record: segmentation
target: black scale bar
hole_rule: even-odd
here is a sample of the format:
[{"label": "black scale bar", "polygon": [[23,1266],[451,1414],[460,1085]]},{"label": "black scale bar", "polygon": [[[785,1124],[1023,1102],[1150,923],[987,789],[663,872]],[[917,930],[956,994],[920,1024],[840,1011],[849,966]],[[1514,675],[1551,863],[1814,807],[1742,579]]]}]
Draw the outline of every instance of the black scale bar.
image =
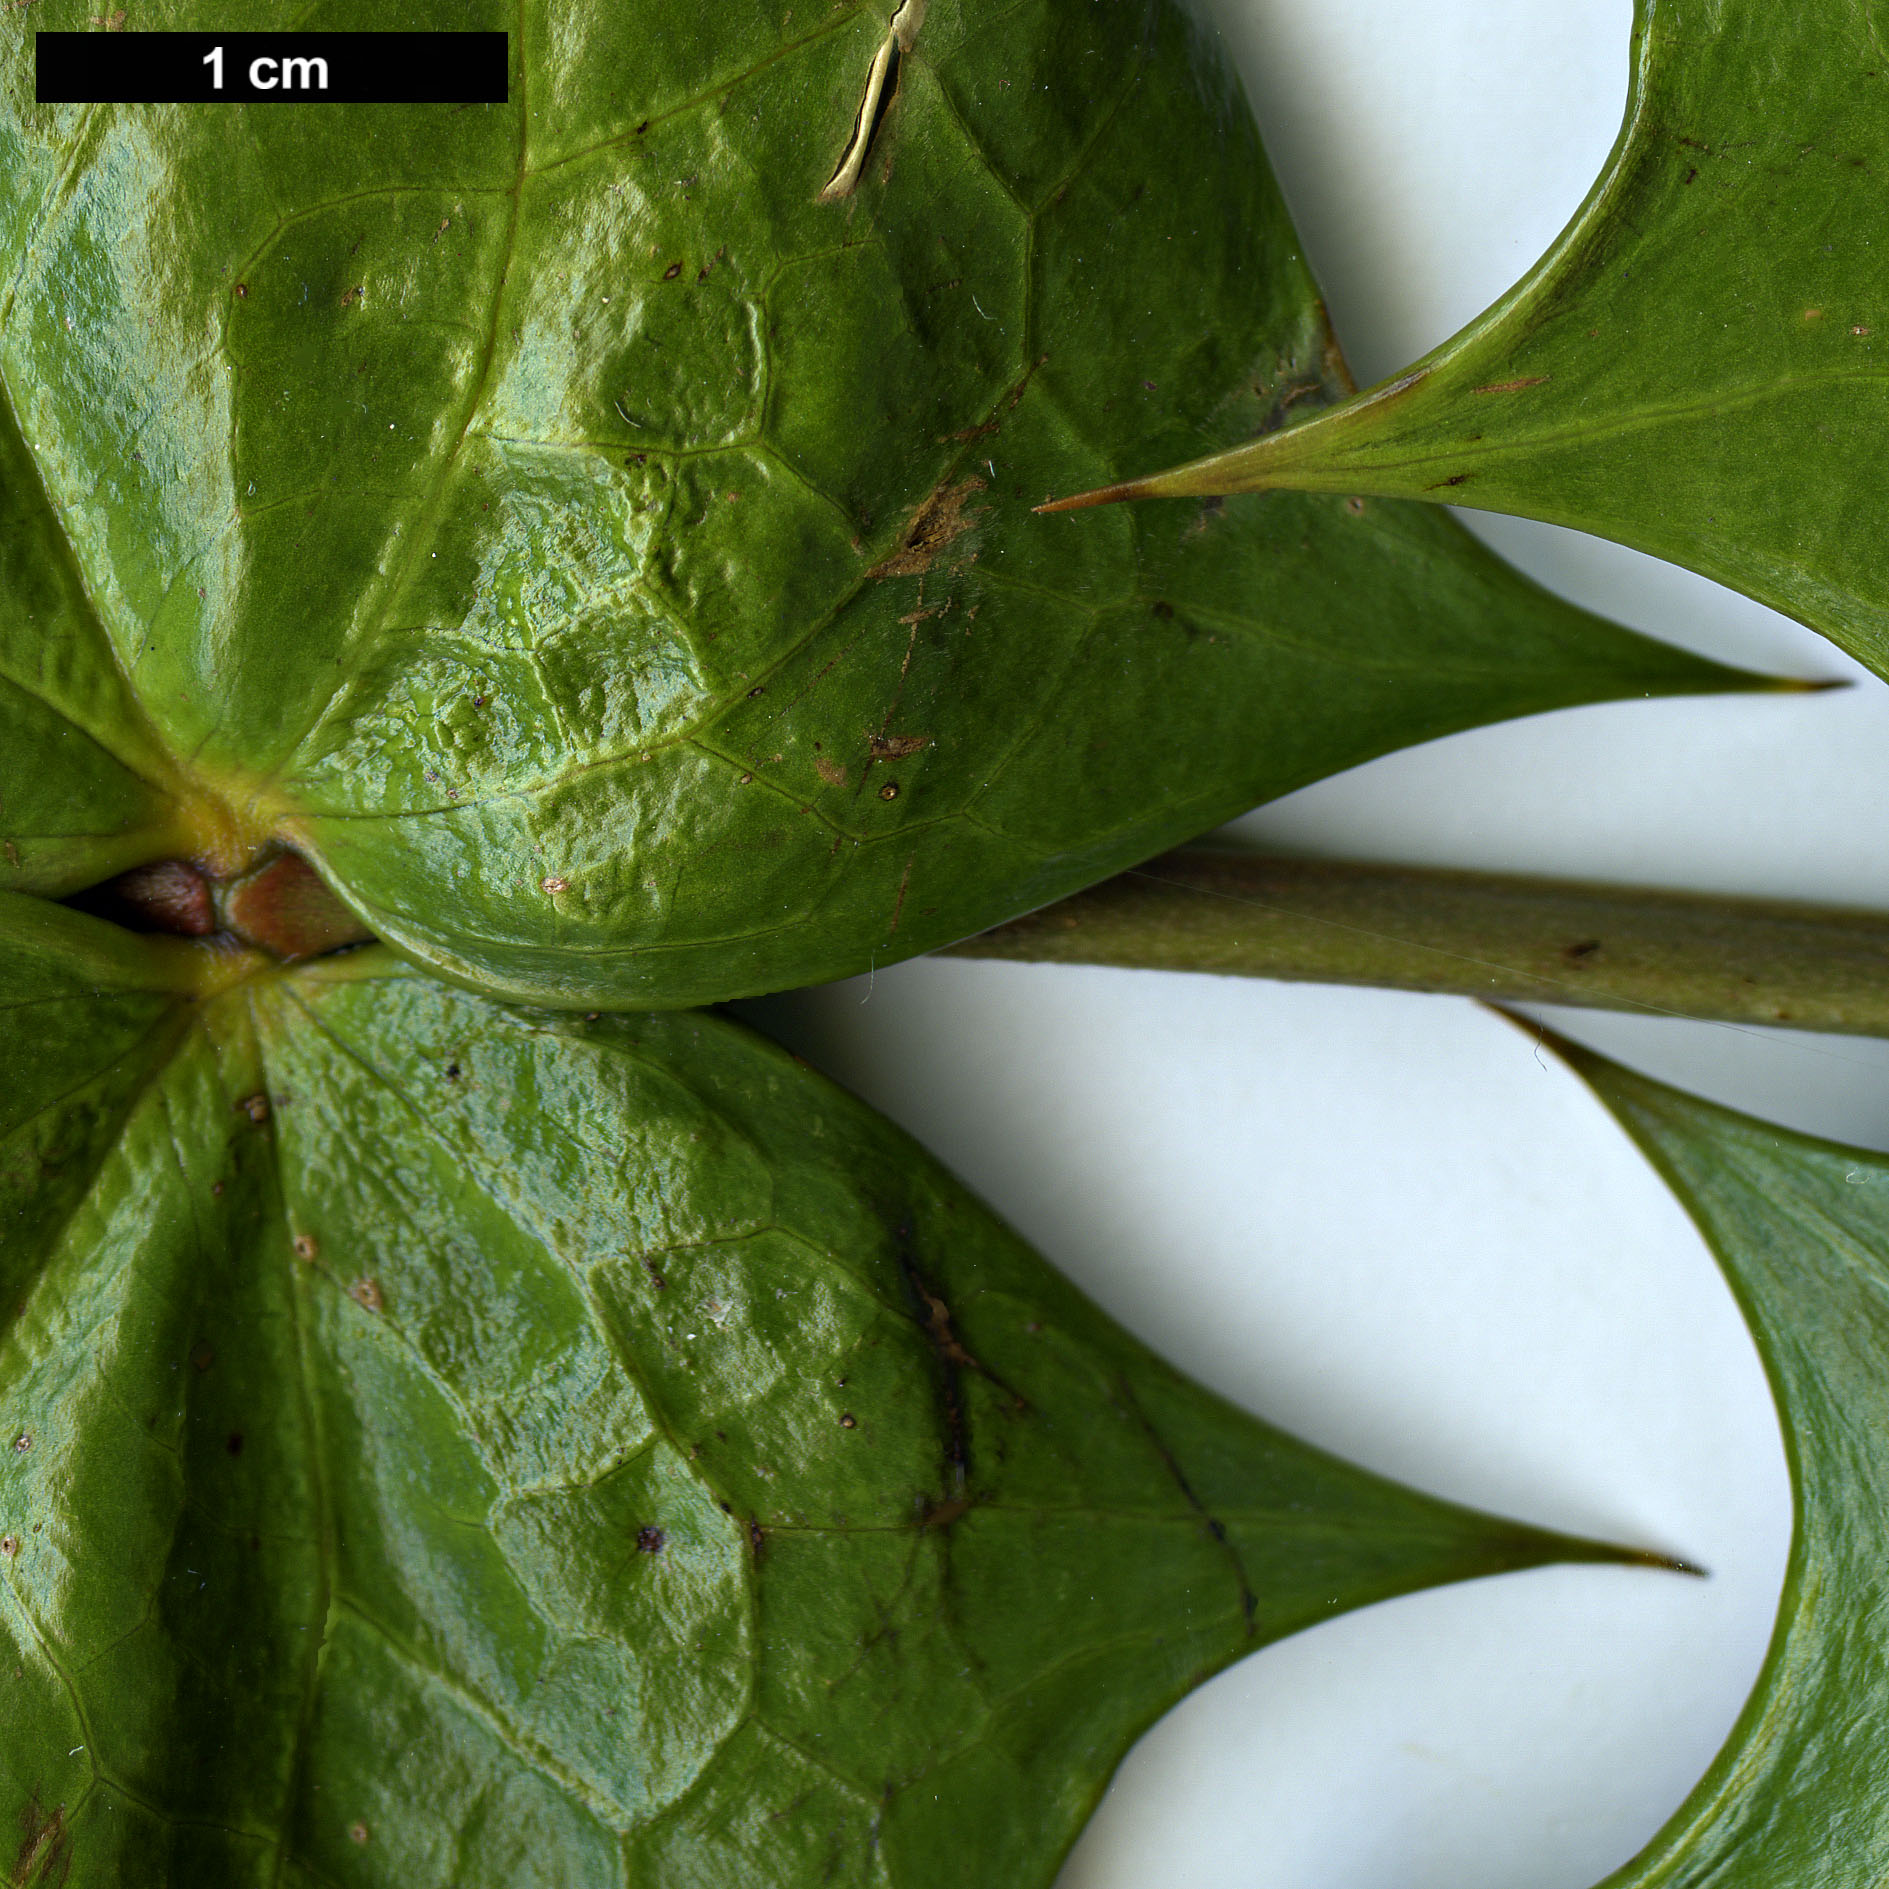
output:
[{"label": "black scale bar", "polygon": [[504,32],[304,32],[262,33],[43,31],[35,33],[36,98],[39,103],[452,104],[508,102],[508,35]]}]

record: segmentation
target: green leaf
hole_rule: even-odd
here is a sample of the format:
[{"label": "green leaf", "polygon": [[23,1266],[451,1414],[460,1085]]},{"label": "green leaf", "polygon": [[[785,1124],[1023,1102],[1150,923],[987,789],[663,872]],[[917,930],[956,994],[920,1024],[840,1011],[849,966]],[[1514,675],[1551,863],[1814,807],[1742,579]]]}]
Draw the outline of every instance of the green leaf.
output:
[{"label": "green leaf", "polygon": [[1715,1889],[1837,1889],[1880,1880],[1889,1865],[1889,1811],[1880,1785],[1889,1734],[1889,1612],[1885,1612],[1885,1523],[1889,1494],[1889,1158],[1798,1135],[1686,1096],[1564,1043],[1559,1047],[1655,1163],[1704,1233],[1741,1304],[1777,1400],[1794,1491],[1795,1529],[1777,1626],[1760,1678],[1730,1738],[1703,1780],[1657,1838],[1608,1885],[1715,1885]]},{"label": "green leaf", "polygon": [[1539,518],[1609,537],[1706,574],[1819,629],[1880,673],[1889,674],[1889,557],[1873,505],[1889,385],[1889,260],[1881,236],[1881,178],[1889,166],[1889,11],[1877,0],[1807,0],[1771,7],[1754,0],[1637,0],[1625,126],[1604,172],[1567,229],[1527,276],[1467,328],[1407,371],[1304,425],[1099,496],[1177,496],[1279,489],[1399,495]]},{"label": "green leaf", "polygon": [[[1608,697],[1747,686],[1751,680],[1619,630],[1543,594],[1431,513],[1320,500],[1112,521],[1078,537],[1028,509],[1047,492],[1234,440],[1349,387],[1243,102],[1210,43],[1166,0],[942,0],[901,10],[895,85],[851,194],[833,195],[871,73],[891,71],[886,6],[426,0],[317,6],[303,25],[504,27],[514,35],[513,104],[487,108],[54,108],[30,104],[32,32],[84,24],[87,0],[0,14],[0,379],[0,472],[40,580],[31,605],[0,586],[0,664],[62,719],[0,743],[0,834],[17,887],[57,891],[171,847],[232,873],[273,843],[303,851],[378,934],[441,974],[551,1004],[676,1005],[824,979],[935,946],[1060,895],[1268,798],[1397,746],[1493,719]],[[270,24],[267,8],[152,0],[143,27]]]},{"label": "green leaf", "polygon": [[0,973],[13,999],[0,1040],[0,1491],[0,1823],[24,1829],[32,1880],[92,1885],[726,1886],[1045,1884],[1131,1739],[1200,1679],[1270,1640],[1385,1595],[1558,1558],[1631,1558],[1426,1499],[1294,1442],[1178,1377],[1080,1297],[898,1132],[779,1049],[704,1014],[598,1019],[509,1009],[445,988],[378,949],[283,972],[0,893]]}]

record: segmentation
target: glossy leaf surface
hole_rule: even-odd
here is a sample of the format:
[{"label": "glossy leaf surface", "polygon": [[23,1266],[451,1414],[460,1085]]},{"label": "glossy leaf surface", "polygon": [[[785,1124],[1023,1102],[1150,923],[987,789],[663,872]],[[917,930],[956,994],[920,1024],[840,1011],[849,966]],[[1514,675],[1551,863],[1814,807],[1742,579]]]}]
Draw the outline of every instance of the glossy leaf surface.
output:
[{"label": "glossy leaf surface", "polygon": [[[1598,698],[1738,685],[1740,679],[1547,597],[1427,511],[1315,499],[1110,519],[1078,535],[1028,509],[1045,494],[1227,443],[1344,392],[1343,372],[1244,105],[1213,49],[1167,0],[942,0],[901,14],[896,82],[854,187],[833,196],[870,73],[888,71],[886,8],[409,0],[318,6],[304,26],[495,26],[513,34],[513,103],[479,108],[39,107],[29,103],[32,32],[86,23],[81,0],[0,13],[0,377],[8,582],[0,585],[0,855],[15,888],[59,893],[172,849],[234,869],[271,841],[305,852],[380,936],[445,975],[553,1004],[684,1004],[831,977],[936,945],[1059,895],[1278,793],[1396,746],[1480,722]],[[270,25],[269,8],[158,1],[141,26]]]},{"label": "glossy leaf surface", "polygon": [[1881,1880],[1889,1864],[1889,1808],[1881,1784],[1889,1728],[1889,1158],[1804,1137],[1712,1106],[1563,1045],[1569,1058],[1656,1164],[1705,1234],[1742,1306],[1777,1399],[1794,1491],[1795,1529],[1777,1627],[1761,1676],[1728,1742],[1695,1792],[1642,1854],[1608,1881],[1611,1889],[1711,1884],[1723,1889],[1844,1889]]},{"label": "glossy leaf surface", "polygon": [[124,932],[34,899],[0,893],[0,1283],[7,1311],[0,1333],[0,1810],[43,1880],[85,1885],[492,1885],[1026,1885],[1046,1882],[1131,1738],[1194,1683],[1261,1644],[1356,1605],[1428,1584],[1604,1551],[1431,1501],[1300,1445],[1179,1378],[1087,1303],[896,1131],[807,1068],[737,1026],[699,1014],[594,1020],[506,1009],[445,987],[376,949],[294,971]]},{"label": "glossy leaf surface", "polygon": [[1586,203],[1547,255],[1497,304],[1413,368],[1303,427],[1153,479],[1136,479],[1122,497],[1284,489],[1394,494],[1521,514],[1601,534],[1702,572],[1820,629],[1879,672],[1889,675],[1889,557],[1876,498],[1889,408],[1889,249],[1882,241],[1882,179],[1889,170],[1889,11],[1877,0],[1637,0],[1629,100],[1621,138]]}]

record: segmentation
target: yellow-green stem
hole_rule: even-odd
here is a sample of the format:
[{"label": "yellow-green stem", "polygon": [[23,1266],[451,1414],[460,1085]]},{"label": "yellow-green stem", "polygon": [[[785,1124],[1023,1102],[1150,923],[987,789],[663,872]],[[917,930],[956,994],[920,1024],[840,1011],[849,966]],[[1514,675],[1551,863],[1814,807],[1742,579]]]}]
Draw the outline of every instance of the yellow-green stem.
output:
[{"label": "yellow-green stem", "polygon": [[1060,903],[954,946],[951,955],[1123,966],[1452,993],[1502,1002],[1547,1002],[1853,1034],[1889,1035],[1889,913],[1408,867],[1266,857],[1195,849],[1172,853]]}]

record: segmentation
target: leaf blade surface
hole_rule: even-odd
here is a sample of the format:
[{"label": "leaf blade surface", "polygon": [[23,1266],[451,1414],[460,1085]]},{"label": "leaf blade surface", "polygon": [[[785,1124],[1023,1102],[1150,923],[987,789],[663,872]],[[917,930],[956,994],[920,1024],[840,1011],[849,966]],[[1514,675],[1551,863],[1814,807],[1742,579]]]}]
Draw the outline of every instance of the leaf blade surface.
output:
[{"label": "leaf blade surface", "polygon": [[1889,1851],[1889,1826],[1878,1787],[1889,1640],[1884,1633],[1882,1523],[1889,1470],[1882,1447],[1889,1313],[1889,1159],[1777,1128],[1686,1095],[1563,1042],[1558,1048],[1653,1162],[1705,1236],[1743,1310],[1776,1397],[1793,1488],[1794,1532],[1775,1632],[1756,1686],[1726,1744],[1691,1795],[1642,1853],[1606,1880],[1610,1889],[1663,1885],[1845,1885],[1873,1879]]},{"label": "leaf blade surface", "polygon": [[[1104,1318],[888,1125],[771,1046],[703,1014],[596,1020],[507,1009],[445,988],[376,952],[206,986],[200,946],[157,949],[64,911],[55,949],[31,960],[37,900],[7,942],[9,982],[117,993],[117,1077],[103,1130],[86,1094],[52,1104],[68,1176],[62,1213],[3,1227],[12,1313],[0,1335],[0,1623],[19,1673],[0,1741],[0,1814],[66,1848],[75,1883],[649,1884],[1046,1882],[1131,1738],[1206,1674],[1281,1634],[1414,1586],[1608,1551],[1434,1502],[1301,1445],[1188,1384]],[[66,1050],[59,1008],[23,1005],[7,1045],[22,1069]]]},{"label": "leaf blade surface", "polygon": [[[1348,383],[1243,103],[1212,49],[1172,6],[940,0],[926,12],[856,191],[821,201],[886,23],[871,7],[800,25],[774,0],[671,20],[672,4],[511,10],[410,0],[396,23],[510,28],[514,103],[462,110],[335,112],[27,106],[29,27],[12,19],[0,255],[8,279],[0,357],[31,471],[81,580],[98,670],[120,669],[159,750],[190,784],[183,850],[238,866],[271,841],[305,852],[380,936],[435,971],[506,995],[563,1004],[689,1004],[830,977],[947,942],[1385,749],[1503,716],[1625,695],[1746,686],[1750,680],[1604,624],[1522,581],[1454,527],[1402,508],[1313,501],[1071,531],[1029,514],[1037,495],[1163,452],[1197,451],[1341,394]],[[79,0],[43,0],[38,25],[80,24]],[[49,865],[62,891],[97,867],[76,853]],[[200,24],[201,7],[172,0],[165,24]],[[50,747],[22,746],[24,782]]]},{"label": "leaf blade surface", "polygon": [[1569,226],[1528,274],[1465,329],[1411,367],[1306,425],[1117,489],[1116,497],[1285,489],[1377,493],[1530,516],[1605,536],[1706,574],[1818,629],[1879,673],[1889,673],[1889,579],[1870,495],[1885,421],[1885,263],[1873,238],[1879,219],[1875,180],[1889,161],[1889,109],[1882,100],[1883,26],[1878,8],[1826,0],[1777,12],[1743,0],[1636,0],[1626,119],[1607,165]]}]

